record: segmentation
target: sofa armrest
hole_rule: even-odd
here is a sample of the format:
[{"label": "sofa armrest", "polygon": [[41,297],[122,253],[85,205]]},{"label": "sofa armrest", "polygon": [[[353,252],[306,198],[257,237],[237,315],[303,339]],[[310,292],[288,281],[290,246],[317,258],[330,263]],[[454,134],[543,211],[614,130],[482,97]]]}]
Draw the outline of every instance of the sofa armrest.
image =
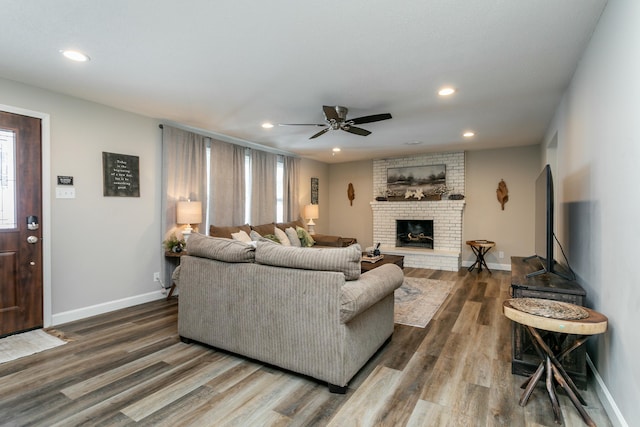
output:
[{"label": "sofa armrest", "polygon": [[361,275],[358,280],[346,282],[342,287],[341,292],[341,297],[340,322],[344,324],[348,322],[356,316],[366,310],[401,286],[404,279],[404,275],[402,269],[394,264],[385,264]]},{"label": "sofa armrest", "polygon": [[320,246],[341,247],[341,239],[339,236],[335,236],[319,234],[315,234],[311,236],[315,240],[315,245]]}]

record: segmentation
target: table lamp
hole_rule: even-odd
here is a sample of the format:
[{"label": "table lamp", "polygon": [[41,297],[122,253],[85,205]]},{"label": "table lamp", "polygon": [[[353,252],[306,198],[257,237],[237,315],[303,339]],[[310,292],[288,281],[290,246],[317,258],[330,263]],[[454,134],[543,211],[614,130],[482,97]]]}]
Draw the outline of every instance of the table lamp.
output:
[{"label": "table lamp", "polygon": [[309,234],[314,235],[315,233],[315,226],[314,219],[318,219],[319,215],[319,206],[316,204],[309,204],[304,207],[304,218],[309,220],[307,224],[308,228]]},{"label": "table lamp", "polygon": [[176,222],[179,224],[186,224],[186,226],[182,232],[185,242],[189,239],[188,238],[193,230],[190,224],[200,224],[202,221],[202,204],[198,201],[192,201],[181,201],[177,202],[177,217]]}]

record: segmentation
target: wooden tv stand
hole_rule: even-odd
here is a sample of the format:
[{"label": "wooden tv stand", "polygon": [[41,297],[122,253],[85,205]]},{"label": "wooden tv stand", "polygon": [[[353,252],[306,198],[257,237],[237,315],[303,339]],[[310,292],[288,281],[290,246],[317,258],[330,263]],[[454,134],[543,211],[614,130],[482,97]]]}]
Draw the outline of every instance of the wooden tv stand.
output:
[{"label": "wooden tv stand", "polygon": [[[554,274],[548,273],[526,278],[526,274],[540,270],[541,264],[538,259],[530,259],[526,261],[524,257],[511,257],[511,294],[513,298],[540,298],[561,301],[584,307],[586,292],[577,282],[565,279]],[[523,325],[512,323],[512,373],[525,376],[529,376],[535,372],[541,360],[536,352],[530,337]],[[586,389],[587,382],[586,363],[586,351],[584,345],[571,353],[561,362],[579,389]],[[553,338],[557,340],[556,346],[568,347],[576,341],[576,335],[567,335],[557,334]]]}]

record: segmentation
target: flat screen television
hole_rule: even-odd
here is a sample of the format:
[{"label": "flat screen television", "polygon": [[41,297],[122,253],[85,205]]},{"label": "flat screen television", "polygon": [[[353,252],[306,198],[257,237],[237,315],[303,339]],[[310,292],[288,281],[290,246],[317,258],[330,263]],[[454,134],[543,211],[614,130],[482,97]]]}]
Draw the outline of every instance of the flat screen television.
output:
[{"label": "flat screen television", "polygon": [[541,172],[535,182],[535,255],[524,259],[539,259],[543,268],[526,276],[530,277],[546,273],[553,273],[566,279],[564,275],[557,271],[554,258],[554,189],[552,175],[550,166],[546,165]]}]

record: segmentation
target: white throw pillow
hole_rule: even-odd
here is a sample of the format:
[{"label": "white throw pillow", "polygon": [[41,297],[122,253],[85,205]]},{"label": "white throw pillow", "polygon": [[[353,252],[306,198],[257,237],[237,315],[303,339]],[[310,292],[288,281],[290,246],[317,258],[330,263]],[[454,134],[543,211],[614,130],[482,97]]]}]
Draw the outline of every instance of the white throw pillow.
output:
[{"label": "white throw pillow", "polygon": [[258,241],[262,237],[259,233],[254,230],[251,230],[250,234],[249,234],[251,241]]},{"label": "white throw pillow", "polygon": [[275,235],[283,246],[291,246],[289,239],[284,231],[277,227],[274,227],[274,233]]},{"label": "white throw pillow", "polygon": [[288,237],[290,242],[291,246],[296,247],[301,247],[301,243],[298,237],[297,231],[294,228],[290,227],[285,229],[286,236]]},{"label": "white throw pillow", "polygon": [[252,241],[250,237],[244,230],[241,230],[236,233],[231,233],[232,238],[235,240],[241,241],[242,242],[249,243]]}]

